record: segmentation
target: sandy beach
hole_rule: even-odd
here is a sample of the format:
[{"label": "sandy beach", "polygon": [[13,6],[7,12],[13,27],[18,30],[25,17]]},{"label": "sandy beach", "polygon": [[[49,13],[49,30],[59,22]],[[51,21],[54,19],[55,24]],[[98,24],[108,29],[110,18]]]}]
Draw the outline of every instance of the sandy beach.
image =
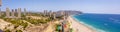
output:
[{"label": "sandy beach", "polygon": [[70,16],[69,16],[67,20],[71,22],[71,28],[73,28],[73,32],[97,32],[89,27],[85,26],[85,25],[80,23],[75,20]]}]

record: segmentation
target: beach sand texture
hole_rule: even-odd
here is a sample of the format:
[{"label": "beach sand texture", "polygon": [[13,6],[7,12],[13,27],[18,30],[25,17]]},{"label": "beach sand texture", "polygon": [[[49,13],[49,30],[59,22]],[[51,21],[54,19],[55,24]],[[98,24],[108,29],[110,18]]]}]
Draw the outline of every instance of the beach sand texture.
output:
[{"label": "beach sand texture", "polygon": [[91,28],[84,25],[80,23],[75,20],[70,16],[69,16],[67,20],[71,22],[71,28],[73,28],[73,32],[97,32],[95,30],[91,29]]}]

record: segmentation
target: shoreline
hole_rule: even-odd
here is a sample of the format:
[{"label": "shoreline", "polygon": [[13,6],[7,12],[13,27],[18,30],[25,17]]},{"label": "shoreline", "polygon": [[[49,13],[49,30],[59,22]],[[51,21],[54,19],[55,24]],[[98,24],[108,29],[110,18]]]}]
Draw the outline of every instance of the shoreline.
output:
[{"label": "shoreline", "polygon": [[89,27],[85,25],[80,23],[76,20],[74,19],[70,16],[69,16],[67,20],[70,22],[71,22],[71,28],[73,28],[73,32],[96,32],[96,31]]}]

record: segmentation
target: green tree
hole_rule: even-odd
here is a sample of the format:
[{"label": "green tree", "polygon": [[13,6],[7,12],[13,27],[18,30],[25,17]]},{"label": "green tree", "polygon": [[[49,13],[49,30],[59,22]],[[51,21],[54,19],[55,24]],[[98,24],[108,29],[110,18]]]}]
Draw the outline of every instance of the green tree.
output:
[{"label": "green tree", "polygon": [[8,29],[3,32],[12,32]]},{"label": "green tree", "polygon": [[20,30],[16,30],[16,32],[23,32]]}]

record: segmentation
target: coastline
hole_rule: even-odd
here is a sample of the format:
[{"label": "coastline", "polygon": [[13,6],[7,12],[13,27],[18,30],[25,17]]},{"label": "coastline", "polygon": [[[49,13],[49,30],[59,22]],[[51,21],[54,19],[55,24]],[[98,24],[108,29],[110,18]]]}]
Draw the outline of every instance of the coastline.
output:
[{"label": "coastline", "polygon": [[96,32],[96,31],[89,27],[84,25],[84,24],[79,23],[79,22],[72,18],[72,16],[69,16],[67,20],[70,22],[71,22],[71,28],[73,28],[73,32]]}]

